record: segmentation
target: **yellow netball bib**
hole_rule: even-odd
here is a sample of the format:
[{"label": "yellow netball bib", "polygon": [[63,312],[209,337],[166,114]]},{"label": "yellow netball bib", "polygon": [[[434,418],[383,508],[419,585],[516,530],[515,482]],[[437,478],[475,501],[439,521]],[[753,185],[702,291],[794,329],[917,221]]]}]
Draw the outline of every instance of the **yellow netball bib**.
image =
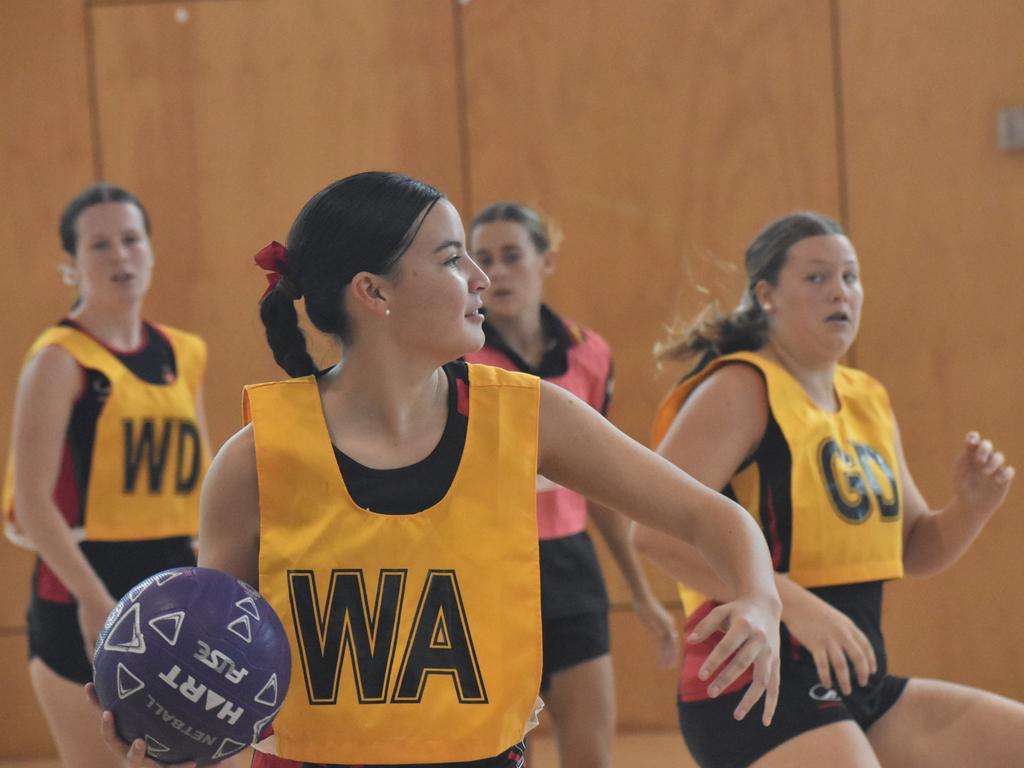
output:
[{"label": "yellow netball bib", "polygon": [[535,503],[539,385],[534,377],[471,364],[468,428],[460,465],[445,498],[430,508],[413,515],[379,515],[356,506],[345,487],[323,417],[317,384],[312,377],[247,387],[245,409],[253,424],[260,499],[260,589],[284,623],[292,646],[292,683],[274,724],[277,755],[302,762],[354,764],[446,763],[491,757],[522,739],[538,693],[541,671],[539,567]]},{"label": "yellow netball bib", "polygon": [[[197,534],[199,490],[208,462],[196,419],[195,402],[205,364],[206,346],[199,337],[164,326],[157,326],[174,349],[177,377],[168,384],[151,384],[140,379],[98,341],[73,327],[57,326],[46,330],[30,347],[26,360],[45,347],[55,345],[65,349],[84,368],[100,371],[110,381],[110,391],[97,421],[83,513],[83,529],[77,533],[83,539],[97,541],[145,540]],[[9,457],[4,496],[8,536],[17,543],[27,543],[17,528],[14,503],[13,456]]]},{"label": "yellow netball bib", "polygon": [[[888,397],[882,385],[863,372],[840,366],[835,374],[835,389],[840,406],[837,413],[826,413],[812,402],[799,383],[786,369],[753,352],[742,352],[723,356],[677,386],[660,406],[653,429],[653,445],[659,444],[686,399],[701,382],[723,365],[740,362],[755,366],[765,378],[771,414],[784,438],[774,455],[757,457],[734,476],[724,491],[750,512],[764,531],[776,568],[804,587],[811,587],[898,578],[902,576],[902,491],[894,438],[894,421]],[[681,585],[684,606],[691,611],[707,599],[702,595]]]}]

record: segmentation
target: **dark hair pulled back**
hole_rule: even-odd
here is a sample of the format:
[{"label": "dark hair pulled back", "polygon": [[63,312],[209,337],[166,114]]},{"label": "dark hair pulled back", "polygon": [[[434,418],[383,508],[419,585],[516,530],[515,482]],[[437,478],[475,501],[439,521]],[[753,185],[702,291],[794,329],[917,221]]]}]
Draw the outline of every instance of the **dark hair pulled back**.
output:
[{"label": "dark hair pulled back", "polygon": [[381,172],[364,172],[336,181],[313,196],[301,210],[291,227],[287,243],[287,270],[284,278],[261,302],[260,313],[269,345],[279,366],[293,377],[314,374],[318,370],[307,349],[305,337],[300,328],[294,301],[296,293],[304,297],[307,315],[316,328],[339,339],[344,344],[351,341],[351,322],[344,305],[344,291],[355,275],[364,271],[379,275],[392,275],[397,269],[400,258],[414,239],[427,213],[444,195],[432,186],[400,174]]},{"label": "dark hair pulled back", "polygon": [[121,187],[102,181],[91,185],[74,197],[66,206],[61,215],[59,222],[59,232],[63,250],[73,258],[77,248],[77,220],[84,210],[94,205],[105,203],[127,203],[135,205],[142,215],[144,225],[147,236],[151,234],[150,220],[144,207],[132,193]]},{"label": "dark hair pulled back", "polygon": [[685,360],[699,355],[700,359],[693,372],[700,370],[717,357],[735,352],[760,349],[767,341],[768,319],[754,294],[757,284],[764,280],[774,286],[785,263],[789,249],[798,242],[810,237],[826,235],[846,235],[839,223],[820,213],[805,211],[791,214],[771,222],[754,237],[745,254],[746,289],[737,307],[727,314],[722,314],[714,303],[707,306],[693,319],[671,330],[669,340],[655,344],[655,356],[658,362]]}]

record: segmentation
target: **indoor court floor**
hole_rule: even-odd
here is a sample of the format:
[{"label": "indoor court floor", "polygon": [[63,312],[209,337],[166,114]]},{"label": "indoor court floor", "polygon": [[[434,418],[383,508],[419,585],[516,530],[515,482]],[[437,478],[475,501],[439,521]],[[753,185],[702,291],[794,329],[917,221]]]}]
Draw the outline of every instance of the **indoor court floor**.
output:
[{"label": "indoor court floor", "polygon": [[[680,735],[673,731],[619,733],[615,742],[613,764],[618,768],[696,768],[685,749]],[[557,768],[555,745],[549,735],[542,735],[533,741],[533,754],[527,768]],[[61,768],[55,758],[29,761],[0,762],[0,768]]]}]

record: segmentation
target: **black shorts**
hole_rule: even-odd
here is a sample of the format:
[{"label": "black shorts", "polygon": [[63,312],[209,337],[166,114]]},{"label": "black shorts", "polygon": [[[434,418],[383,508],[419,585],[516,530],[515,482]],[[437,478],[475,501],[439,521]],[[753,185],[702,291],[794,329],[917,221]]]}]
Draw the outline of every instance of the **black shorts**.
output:
[{"label": "black shorts", "polygon": [[[92,680],[91,654],[87,656],[78,620],[78,604],[74,600],[64,603],[41,598],[37,592],[40,566],[37,562],[27,616],[29,659],[38,658],[58,675],[72,682],[84,685]],[[118,600],[136,584],[153,574],[169,568],[197,564],[189,537],[174,537],[165,539],[119,542],[83,542],[80,546],[84,555],[114,599]]]},{"label": "black shorts", "polygon": [[762,726],[763,697],[741,722],[734,719],[733,712],[744,694],[744,690],[703,701],[677,702],[680,727],[686,744],[697,764],[703,768],[744,768],[788,740],[815,728],[851,719],[865,731],[896,703],[908,682],[906,678],[889,675],[874,676],[864,688],[855,688],[852,696],[844,697],[836,690],[822,688],[812,664],[783,662],[779,700],[772,724],[768,727]]},{"label": "black shorts", "polygon": [[541,683],[541,691],[549,688],[551,675],[586,661],[608,654],[610,650],[610,641],[608,617],[607,612],[601,611],[544,620],[542,629],[543,633],[543,669]]},{"label": "black shorts", "polygon": [[57,603],[34,598],[30,602],[27,617],[29,659],[38,658],[49,668],[61,677],[82,685],[93,680],[92,665],[86,653],[77,613],[78,603]]}]

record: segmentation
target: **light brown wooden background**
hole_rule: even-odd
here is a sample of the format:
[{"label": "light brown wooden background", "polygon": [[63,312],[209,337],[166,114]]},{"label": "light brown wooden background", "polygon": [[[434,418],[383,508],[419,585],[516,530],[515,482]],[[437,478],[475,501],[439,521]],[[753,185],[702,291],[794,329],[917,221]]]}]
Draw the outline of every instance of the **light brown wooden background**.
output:
[{"label": "light brown wooden background", "polygon": [[[123,184],[141,196],[152,216],[159,273],[148,306],[151,317],[199,331],[211,345],[206,397],[215,444],[237,428],[241,384],[279,376],[262,339],[255,305],[264,281],[249,259],[267,240],[285,238],[291,219],[308,196],[331,180],[367,167],[401,170],[441,186],[466,216],[499,196],[537,203],[560,221],[567,235],[549,299],[561,311],[599,329],[611,342],[618,362],[614,421],[642,440],[657,401],[678,371],[656,373],[649,350],[667,321],[700,308],[707,290],[728,306],[739,296],[741,250],[761,224],[792,209],[814,208],[846,220],[862,260],[868,300],[854,360],[889,386],[916,480],[936,504],[950,493],[949,468],[963,431],[978,426],[1024,464],[1024,440],[1015,385],[1022,368],[1016,336],[1023,327],[1024,156],[995,149],[995,111],[1024,101],[1024,8],[1015,0],[991,0],[966,7],[956,0],[646,0],[629,4],[606,0],[471,0],[197,0],[179,3],[88,0],[1,0],[0,63],[4,284],[0,435],[9,433],[11,399],[21,355],[35,334],[65,311],[73,296],[59,283],[56,219],[67,198],[98,176]],[[1019,617],[1024,561],[1017,555],[1024,529],[1017,490],[965,560],[941,577],[890,588],[887,621],[893,667],[901,673],[940,676],[1024,698],[1023,623]],[[24,673],[23,617],[30,558],[0,544],[0,720],[7,725],[0,756],[43,754],[50,749]],[[652,644],[629,612],[622,581],[610,566],[617,671],[623,727],[674,727],[673,674],[654,670]],[[674,599],[670,583],[652,573],[663,598]]]}]

